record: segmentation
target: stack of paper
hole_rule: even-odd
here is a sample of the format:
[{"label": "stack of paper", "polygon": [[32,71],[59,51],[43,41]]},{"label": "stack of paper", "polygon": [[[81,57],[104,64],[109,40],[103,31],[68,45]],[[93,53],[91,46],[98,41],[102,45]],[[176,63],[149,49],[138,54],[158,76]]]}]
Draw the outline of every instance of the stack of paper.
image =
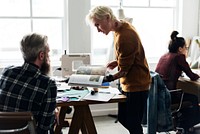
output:
[{"label": "stack of paper", "polygon": [[92,95],[91,93],[87,94],[84,98],[83,96],[83,99],[86,100],[101,101],[106,102],[113,98],[115,95],[115,94],[108,92],[98,92]]}]

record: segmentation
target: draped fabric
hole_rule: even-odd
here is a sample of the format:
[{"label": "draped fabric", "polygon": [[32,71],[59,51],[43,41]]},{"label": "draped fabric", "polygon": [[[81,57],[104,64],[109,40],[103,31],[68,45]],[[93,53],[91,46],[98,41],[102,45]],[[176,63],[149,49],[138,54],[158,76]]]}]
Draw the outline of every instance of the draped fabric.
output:
[{"label": "draped fabric", "polygon": [[169,90],[166,87],[164,83],[158,73],[152,71],[150,72],[152,79],[152,83],[149,92],[149,96],[147,102],[147,127],[148,125],[147,132],[149,134],[156,134],[156,132],[164,132],[171,131],[173,128],[171,112],[170,103],[171,105],[171,98]]},{"label": "draped fabric", "polygon": [[197,66],[200,66],[200,36],[197,36],[193,37],[193,38],[191,42],[190,48],[189,48],[187,61],[188,61],[191,67],[192,68],[194,69],[199,67]]}]

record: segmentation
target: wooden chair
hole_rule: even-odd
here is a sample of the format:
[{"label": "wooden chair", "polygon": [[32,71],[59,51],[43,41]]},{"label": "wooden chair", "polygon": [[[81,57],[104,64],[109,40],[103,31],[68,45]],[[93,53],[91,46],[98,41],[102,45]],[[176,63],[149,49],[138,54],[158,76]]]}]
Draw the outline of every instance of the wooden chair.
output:
[{"label": "wooden chair", "polygon": [[35,125],[35,121],[31,112],[0,112],[0,133],[9,134],[36,134]]}]

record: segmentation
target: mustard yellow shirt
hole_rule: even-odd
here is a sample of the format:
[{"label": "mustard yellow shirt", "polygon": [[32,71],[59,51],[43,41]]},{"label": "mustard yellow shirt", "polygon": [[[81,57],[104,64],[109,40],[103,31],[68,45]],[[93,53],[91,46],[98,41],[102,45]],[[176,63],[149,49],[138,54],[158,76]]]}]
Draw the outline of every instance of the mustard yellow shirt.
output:
[{"label": "mustard yellow shirt", "polygon": [[134,27],[130,24],[128,22],[122,21],[122,25],[118,30],[114,32],[114,41],[116,60],[117,60],[119,69],[128,72],[126,76],[119,79],[122,86],[122,90],[125,92],[135,92],[148,90],[151,80],[150,73],[147,61],[145,55],[144,49],[142,45],[141,41]]}]

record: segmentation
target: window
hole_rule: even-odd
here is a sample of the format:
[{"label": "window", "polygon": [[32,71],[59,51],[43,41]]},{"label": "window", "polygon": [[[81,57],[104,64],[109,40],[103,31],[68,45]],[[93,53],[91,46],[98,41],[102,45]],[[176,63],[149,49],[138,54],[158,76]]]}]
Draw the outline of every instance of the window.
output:
[{"label": "window", "polygon": [[[68,41],[69,36],[67,35],[69,31],[66,30],[68,26],[68,14],[70,13],[67,8],[68,0],[1,0],[0,3],[0,50],[0,68],[9,65],[21,65],[23,62],[19,46],[20,41],[25,34],[32,32],[36,32],[40,33],[45,34],[49,37],[49,44],[51,49],[50,53],[51,59],[51,63],[54,65],[59,66],[61,62],[57,59],[60,59],[63,52],[64,48],[67,49],[67,45],[71,45]],[[177,8],[176,4],[178,0],[122,0],[122,7],[124,10],[126,16],[133,19],[132,23],[136,28],[140,36],[149,62],[157,60],[167,49],[167,46],[169,39],[170,34],[177,24],[176,24],[176,12]],[[91,63],[95,65],[104,65],[110,60],[114,58],[113,49],[113,36],[111,32],[108,36],[103,35],[105,34],[98,33],[96,29],[92,29],[91,34],[91,42],[92,46],[91,50]],[[114,10],[115,14],[119,8],[120,0],[91,0],[91,6],[98,5],[109,5]],[[71,2],[71,4],[76,4],[76,2]]]},{"label": "window", "polygon": [[[167,51],[168,41],[169,41],[171,32],[175,29],[176,15],[176,0],[125,0],[121,0],[121,4],[124,11],[126,17],[133,18],[133,22],[132,23],[136,28],[141,38],[145,51],[148,62],[157,62],[161,55]],[[112,50],[113,49],[112,34],[110,34],[106,37],[105,35],[95,32],[98,31],[94,28],[92,31],[92,52],[93,62],[91,63],[97,64],[101,64],[105,65],[109,58],[113,55]],[[91,0],[91,6],[100,5],[107,5],[111,7],[116,14],[120,6],[120,0],[116,1],[117,0]],[[107,59],[104,57],[108,57]]]},{"label": "window", "polygon": [[60,57],[62,52],[63,40],[63,32],[62,30],[64,18],[64,0],[1,0],[0,3],[0,41],[1,42],[0,49],[0,68],[9,65],[21,65],[23,62],[21,54],[19,47],[20,42],[23,36],[28,33],[35,32],[47,35],[49,38],[48,42],[51,49],[50,53],[51,59],[54,65],[59,63],[56,63]]}]

